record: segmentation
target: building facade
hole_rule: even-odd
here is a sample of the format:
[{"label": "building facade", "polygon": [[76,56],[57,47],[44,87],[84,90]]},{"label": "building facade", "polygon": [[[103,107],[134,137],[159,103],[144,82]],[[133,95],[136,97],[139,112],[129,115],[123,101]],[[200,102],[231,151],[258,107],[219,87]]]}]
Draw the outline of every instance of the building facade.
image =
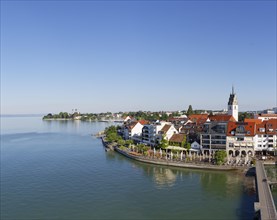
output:
[{"label": "building facade", "polygon": [[256,126],[255,122],[229,122],[228,125],[227,129],[226,144],[226,150],[227,154],[228,162],[232,164],[250,164],[251,160],[255,153],[254,146],[255,148],[255,140],[254,142]]},{"label": "building facade", "polygon": [[205,122],[203,130],[200,136],[200,144],[202,147],[202,151],[204,151],[204,153],[212,153],[217,150],[226,150],[226,135],[228,122],[222,122],[213,121],[209,122]]},{"label": "building facade", "polygon": [[265,155],[269,153],[270,154],[275,154],[276,156],[277,140],[277,119],[271,119],[269,120],[265,120],[261,123],[256,125],[256,134],[254,139],[255,145],[255,150],[256,154],[260,154]]}]

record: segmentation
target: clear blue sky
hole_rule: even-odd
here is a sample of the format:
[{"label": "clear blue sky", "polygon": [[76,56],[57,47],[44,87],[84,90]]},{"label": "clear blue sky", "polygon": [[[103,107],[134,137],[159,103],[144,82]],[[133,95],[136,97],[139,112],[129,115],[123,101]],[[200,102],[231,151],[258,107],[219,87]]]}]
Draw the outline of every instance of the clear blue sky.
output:
[{"label": "clear blue sky", "polygon": [[107,112],[147,110],[153,111],[164,110],[180,110],[187,109],[190,103],[194,109],[222,109],[226,107],[233,83],[238,96],[239,110],[256,110],[276,107],[276,1],[262,1],[97,1],[1,1],[1,114],[32,113],[42,113],[66,111],[77,108],[80,112]]}]

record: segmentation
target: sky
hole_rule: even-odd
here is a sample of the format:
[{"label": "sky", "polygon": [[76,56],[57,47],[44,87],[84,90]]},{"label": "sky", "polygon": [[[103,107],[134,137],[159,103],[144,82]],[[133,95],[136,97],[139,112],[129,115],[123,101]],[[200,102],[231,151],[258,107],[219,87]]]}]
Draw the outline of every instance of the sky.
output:
[{"label": "sky", "polygon": [[238,98],[240,111],[261,110],[277,106],[276,47],[276,1],[171,1],[50,1],[1,1],[1,114],[24,114],[70,112],[75,109],[83,113],[91,112],[148,111],[165,111],[186,110],[190,104],[195,109],[209,109],[213,110],[226,109],[229,96],[233,85]]}]

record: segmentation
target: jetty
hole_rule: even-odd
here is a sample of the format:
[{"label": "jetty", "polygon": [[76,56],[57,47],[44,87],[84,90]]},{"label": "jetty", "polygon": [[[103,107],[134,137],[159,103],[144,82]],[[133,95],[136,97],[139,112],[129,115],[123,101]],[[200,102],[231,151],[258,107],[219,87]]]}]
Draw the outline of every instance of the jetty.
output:
[{"label": "jetty", "polygon": [[255,210],[260,212],[260,219],[263,220],[276,220],[277,218],[277,214],[276,209],[272,195],[270,188],[268,180],[264,166],[263,162],[257,160],[256,165],[256,181],[257,185],[258,195],[259,202],[255,203]]}]

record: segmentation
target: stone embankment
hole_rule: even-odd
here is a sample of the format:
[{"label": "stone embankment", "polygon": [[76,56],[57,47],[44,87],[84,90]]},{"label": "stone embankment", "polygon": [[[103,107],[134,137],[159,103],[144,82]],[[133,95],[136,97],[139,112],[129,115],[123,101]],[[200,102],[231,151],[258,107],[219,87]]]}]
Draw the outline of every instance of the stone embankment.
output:
[{"label": "stone embankment", "polygon": [[115,147],[114,146],[114,150],[123,155],[131,159],[142,162],[147,163],[159,165],[169,166],[186,168],[199,169],[214,170],[229,171],[240,170],[244,170],[245,168],[246,167],[241,167],[223,166],[225,165],[219,166],[221,165],[202,164],[190,163],[182,161],[173,161],[169,159],[168,160],[164,159],[151,158],[138,155],[137,153],[137,155],[132,152],[128,152],[120,149],[121,148]]},{"label": "stone embankment", "polygon": [[105,140],[105,136],[101,136],[101,139],[106,151],[110,151],[111,149],[113,152],[116,146],[115,144],[109,143]]}]

